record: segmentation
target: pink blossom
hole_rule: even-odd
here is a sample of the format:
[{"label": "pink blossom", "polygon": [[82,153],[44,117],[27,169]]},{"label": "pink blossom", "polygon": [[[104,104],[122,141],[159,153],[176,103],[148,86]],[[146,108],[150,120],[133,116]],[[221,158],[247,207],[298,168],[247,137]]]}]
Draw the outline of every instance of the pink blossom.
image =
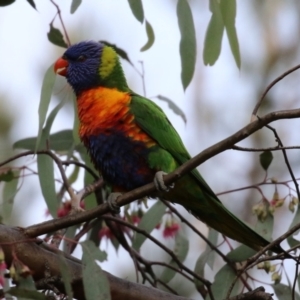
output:
[{"label": "pink blossom", "polygon": [[163,231],[163,235],[165,238],[174,237],[179,230],[180,229],[180,225],[178,223],[172,222],[173,223],[166,224],[166,225]]}]

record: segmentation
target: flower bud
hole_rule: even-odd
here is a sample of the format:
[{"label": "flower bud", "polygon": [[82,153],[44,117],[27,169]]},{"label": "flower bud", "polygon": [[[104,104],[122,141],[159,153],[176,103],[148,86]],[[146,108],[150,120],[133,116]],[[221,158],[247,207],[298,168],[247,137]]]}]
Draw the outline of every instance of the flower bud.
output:
[{"label": "flower bud", "polygon": [[295,206],[293,202],[292,201],[290,202],[288,207],[291,212],[293,213],[295,210]]},{"label": "flower bud", "polygon": [[280,283],[281,279],[281,275],[277,272],[274,272],[271,277],[272,281],[274,281],[274,284],[276,284]]},{"label": "flower bud", "polygon": [[297,197],[293,196],[292,199],[292,201],[294,205],[298,205],[299,203],[299,199]]}]

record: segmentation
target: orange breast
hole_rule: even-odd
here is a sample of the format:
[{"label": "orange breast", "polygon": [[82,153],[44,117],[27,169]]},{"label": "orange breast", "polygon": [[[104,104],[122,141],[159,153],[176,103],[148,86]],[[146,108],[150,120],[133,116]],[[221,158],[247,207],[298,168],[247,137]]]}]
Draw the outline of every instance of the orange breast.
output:
[{"label": "orange breast", "polygon": [[122,92],[115,89],[111,89],[102,87],[96,88],[85,91],[77,98],[78,112],[80,124],[79,129],[79,134],[81,138],[87,137],[92,135],[105,134],[110,134],[114,131],[119,132],[124,132],[125,135],[135,140],[144,142],[149,147],[157,144],[138,126],[134,120],[134,116],[130,113],[129,108],[131,97],[129,93]]}]

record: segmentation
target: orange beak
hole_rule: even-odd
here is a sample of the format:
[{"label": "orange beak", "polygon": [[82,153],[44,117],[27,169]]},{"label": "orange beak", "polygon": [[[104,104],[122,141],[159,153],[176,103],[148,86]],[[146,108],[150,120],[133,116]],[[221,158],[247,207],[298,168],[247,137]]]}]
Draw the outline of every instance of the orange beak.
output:
[{"label": "orange beak", "polygon": [[63,59],[64,58],[59,58],[56,62],[54,66],[54,70],[56,74],[58,74],[62,76],[66,76],[67,70],[68,65],[69,65],[67,60]]}]

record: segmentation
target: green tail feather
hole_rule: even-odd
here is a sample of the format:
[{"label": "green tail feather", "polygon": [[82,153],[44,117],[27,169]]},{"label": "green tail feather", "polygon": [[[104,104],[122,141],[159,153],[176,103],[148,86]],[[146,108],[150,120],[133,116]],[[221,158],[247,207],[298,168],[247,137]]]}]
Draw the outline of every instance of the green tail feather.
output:
[{"label": "green tail feather", "polygon": [[[182,205],[194,215],[202,221],[219,232],[256,250],[259,250],[271,243],[265,239],[233,214],[221,203],[217,197],[207,185],[204,180],[198,183],[194,176],[186,175],[175,184],[175,188],[166,194],[166,198],[171,201]],[[271,250],[277,253],[282,253],[283,249],[279,246],[275,246]]]}]

